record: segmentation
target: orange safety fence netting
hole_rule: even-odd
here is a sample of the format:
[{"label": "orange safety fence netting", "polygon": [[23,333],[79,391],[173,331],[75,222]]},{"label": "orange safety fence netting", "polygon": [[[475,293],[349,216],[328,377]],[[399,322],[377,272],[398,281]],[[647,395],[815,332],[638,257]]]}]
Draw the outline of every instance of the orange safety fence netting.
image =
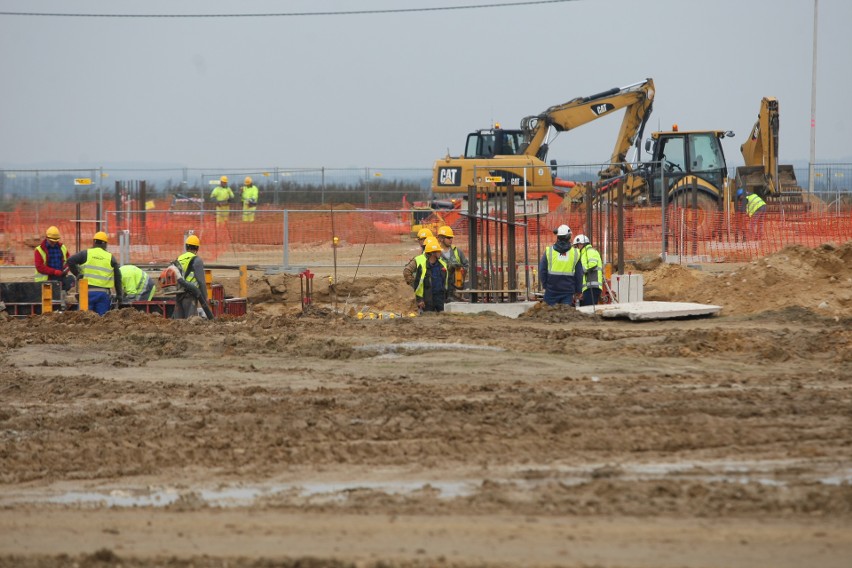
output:
[{"label": "orange safety fence netting", "polygon": [[[331,245],[333,237],[338,237],[341,245],[377,246],[410,242],[411,215],[409,210],[372,211],[342,205],[321,209],[256,210],[252,220],[243,220],[243,211],[235,208],[218,215],[216,210],[123,212],[107,211],[104,225],[110,235],[110,251],[118,252],[119,232],[127,231],[131,263],[139,264],[167,262],[182,253],[185,236],[191,231],[201,239],[203,257],[209,262],[277,264],[283,250]],[[666,253],[697,262],[742,262],[773,253],[790,244],[816,247],[825,243],[841,244],[852,239],[852,212],[790,212],[769,211],[759,226],[744,213],[701,213],[695,216],[689,210],[672,210],[666,218]],[[0,213],[0,263],[32,265],[32,248],[39,243],[47,226],[56,225],[71,253],[76,252],[76,231],[80,229],[80,248],[88,248],[96,229],[96,203],[82,203],[78,223],[75,203],[43,202],[37,207],[23,203],[14,211]],[[523,259],[525,236],[528,256],[534,256],[554,241],[553,229],[564,223],[570,226],[574,234],[587,233],[597,248],[604,249],[611,255],[615,245],[616,214],[593,213],[591,232],[587,227],[587,215],[583,212],[568,212],[560,209],[539,217],[528,217],[526,232],[520,225],[514,230],[519,259]],[[624,211],[624,245],[627,259],[660,254],[663,249],[663,222],[660,208],[637,208]],[[435,224],[449,223],[455,233],[455,244],[465,250],[468,245],[468,217],[456,215],[436,220]],[[480,221],[479,242],[495,243],[507,236],[505,223],[485,229]]]}]

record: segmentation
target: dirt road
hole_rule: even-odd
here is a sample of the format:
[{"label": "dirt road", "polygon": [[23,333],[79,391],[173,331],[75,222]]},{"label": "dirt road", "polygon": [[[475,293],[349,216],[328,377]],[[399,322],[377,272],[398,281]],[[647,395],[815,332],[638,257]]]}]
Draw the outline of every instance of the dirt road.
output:
[{"label": "dirt road", "polygon": [[[515,320],[492,315],[451,315],[361,321],[320,303],[305,315],[286,300],[294,282],[280,281],[246,319],[172,322],[125,309],[105,316],[71,313],[0,322],[0,566],[308,566],[833,567],[848,566],[852,551],[852,333],[847,248],[816,252],[830,260],[825,289],[813,288],[798,302],[794,276],[783,307],[754,295],[750,306],[707,319],[639,323],[594,319],[569,309],[540,307]],[[648,272],[648,296],[706,301],[715,289],[719,303],[731,296],[725,281],[752,285],[770,271],[757,264],[732,276],[663,266]],[[357,302],[404,313],[408,299],[393,280],[366,277]],[[816,275],[810,252],[787,251],[787,263],[769,257],[767,263],[796,268],[801,254]]]}]

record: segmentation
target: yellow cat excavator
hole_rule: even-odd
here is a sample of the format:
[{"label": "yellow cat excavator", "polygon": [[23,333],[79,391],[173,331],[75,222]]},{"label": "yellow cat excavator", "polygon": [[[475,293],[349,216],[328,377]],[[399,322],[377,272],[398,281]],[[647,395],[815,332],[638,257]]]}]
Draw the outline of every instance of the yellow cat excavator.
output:
[{"label": "yellow cat excavator", "polygon": [[555,160],[549,165],[545,164],[549,146],[560,132],[571,130],[621,109],[625,111],[618,138],[610,159],[610,163],[619,164],[625,162],[627,152],[636,140],[640,138],[646,121],[651,112],[654,95],[654,82],[649,78],[644,81],[621,88],[614,88],[591,96],[576,98],[563,104],[551,107],[539,114],[523,118],[520,129],[504,129],[497,127],[468,134],[464,155],[456,157],[447,156],[435,162],[432,181],[432,191],[437,194],[458,193],[466,192],[469,186],[476,186],[481,191],[505,192],[505,186],[526,187],[528,192],[553,193],[556,187],[571,187],[570,183],[563,182],[556,177]]}]

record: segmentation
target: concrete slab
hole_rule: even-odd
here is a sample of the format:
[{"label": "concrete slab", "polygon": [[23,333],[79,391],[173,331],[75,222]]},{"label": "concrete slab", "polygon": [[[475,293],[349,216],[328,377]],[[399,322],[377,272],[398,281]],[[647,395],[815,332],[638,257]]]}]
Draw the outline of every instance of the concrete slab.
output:
[{"label": "concrete slab", "polygon": [[633,302],[592,306],[585,306],[577,309],[584,313],[596,314],[606,318],[627,318],[634,321],[643,321],[690,317],[698,317],[718,314],[721,310],[722,306],[693,303],[650,301],[652,302]]},{"label": "concrete slab", "polygon": [[471,314],[488,312],[492,312],[505,317],[516,318],[538,303],[534,301],[522,301],[524,302],[502,303],[480,303],[452,302],[445,304],[445,311],[449,313],[462,313]]}]

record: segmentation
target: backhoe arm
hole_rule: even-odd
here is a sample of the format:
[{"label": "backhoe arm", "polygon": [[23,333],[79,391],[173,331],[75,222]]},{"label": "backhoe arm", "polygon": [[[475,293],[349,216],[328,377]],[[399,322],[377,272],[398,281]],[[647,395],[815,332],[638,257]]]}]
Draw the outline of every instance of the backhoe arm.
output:
[{"label": "backhoe arm", "polygon": [[778,159],[779,113],[778,100],[773,97],[764,97],[761,101],[761,105],[758,117],[748,139],[741,147],[741,152],[746,166],[762,166],[764,175],[770,178],[774,177]]}]

